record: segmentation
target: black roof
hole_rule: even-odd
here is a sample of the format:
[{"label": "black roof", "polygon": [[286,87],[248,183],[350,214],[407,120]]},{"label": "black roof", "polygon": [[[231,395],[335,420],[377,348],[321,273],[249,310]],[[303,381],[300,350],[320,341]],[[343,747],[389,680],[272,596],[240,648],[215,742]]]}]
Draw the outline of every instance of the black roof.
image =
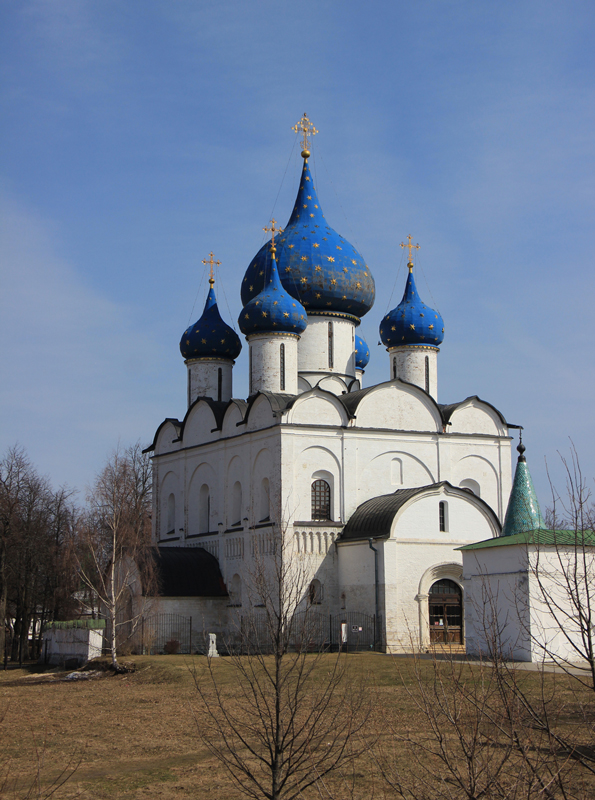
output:
[{"label": "black roof", "polygon": [[156,547],[155,556],[160,595],[166,597],[224,597],[228,595],[221,573],[218,560],[203,548],[183,547]]}]

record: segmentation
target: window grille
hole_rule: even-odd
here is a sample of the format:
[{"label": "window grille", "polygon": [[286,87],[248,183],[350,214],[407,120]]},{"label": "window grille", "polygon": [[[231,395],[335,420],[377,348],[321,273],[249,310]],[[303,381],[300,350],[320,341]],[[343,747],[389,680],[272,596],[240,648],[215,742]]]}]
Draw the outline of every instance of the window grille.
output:
[{"label": "window grille", "polygon": [[283,342],[280,346],[280,390],[285,392],[285,346]]},{"label": "window grille", "polygon": [[325,481],[320,479],[313,482],[311,490],[312,512],[312,520],[331,520],[331,500],[330,485]]},{"label": "window grille", "polygon": [[332,369],[334,365],[334,356],[333,323],[329,321],[328,326],[328,368]]},{"label": "window grille", "polygon": [[442,532],[446,532],[448,529],[447,506],[447,503],[442,500],[439,504],[439,530]]},{"label": "window grille", "polygon": [[425,358],[425,390],[429,395],[430,389],[429,366],[429,358],[427,355]]}]

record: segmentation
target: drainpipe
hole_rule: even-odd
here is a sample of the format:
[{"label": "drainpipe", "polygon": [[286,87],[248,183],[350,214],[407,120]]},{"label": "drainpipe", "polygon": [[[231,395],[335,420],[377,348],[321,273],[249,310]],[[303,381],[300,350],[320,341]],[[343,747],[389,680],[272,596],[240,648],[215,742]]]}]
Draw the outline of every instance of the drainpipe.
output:
[{"label": "drainpipe", "polygon": [[378,572],[378,549],[373,546],[373,537],[368,539],[370,549],[374,552],[374,561],[375,583],[375,637],[374,648],[378,649],[378,644],[379,616],[379,595]]}]

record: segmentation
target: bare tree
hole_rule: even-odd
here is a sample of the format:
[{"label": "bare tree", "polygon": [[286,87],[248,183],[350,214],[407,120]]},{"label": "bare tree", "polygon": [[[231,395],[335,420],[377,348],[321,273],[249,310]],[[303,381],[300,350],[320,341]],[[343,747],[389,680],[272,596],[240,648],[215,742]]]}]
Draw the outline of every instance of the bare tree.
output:
[{"label": "bare tree", "polygon": [[88,495],[88,509],[81,522],[79,537],[78,562],[81,581],[95,595],[107,618],[108,642],[114,669],[119,670],[117,655],[120,631],[125,631],[127,638],[132,634],[142,614],[144,605],[150,595],[155,594],[155,575],[151,547],[151,472],[149,459],[143,454],[139,443],[123,451],[118,448],[98,476]]},{"label": "bare tree", "polygon": [[[253,537],[253,564],[247,589],[250,608],[238,621],[238,634],[228,659],[207,659],[203,670],[195,670],[195,681],[201,703],[196,716],[199,732],[205,745],[222,764],[243,794],[254,799],[289,800],[303,796],[309,789],[327,792],[325,779],[351,761],[361,752],[356,743],[368,716],[368,706],[363,686],[353,686],[346,675],[346,657],[340,653],[328,655],[322,641],[318,617],[308,599],[309,577],[303,563],[297,560],[282,529]],[[232,672],[231,683],[225,678],[228,669]]]}]

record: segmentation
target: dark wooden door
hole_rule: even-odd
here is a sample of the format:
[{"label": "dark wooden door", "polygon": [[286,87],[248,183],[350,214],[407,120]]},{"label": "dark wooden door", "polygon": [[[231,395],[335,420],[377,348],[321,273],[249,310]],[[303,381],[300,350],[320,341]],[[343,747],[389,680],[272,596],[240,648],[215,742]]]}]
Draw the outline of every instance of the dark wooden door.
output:
[{"label": "dark wooden door", "polygon": [[453,581],[449,579],[442,579],[432,585],[429,595],[429,609],[430,643],[463,644],[463,623],[462,592],[460,587]]}]

